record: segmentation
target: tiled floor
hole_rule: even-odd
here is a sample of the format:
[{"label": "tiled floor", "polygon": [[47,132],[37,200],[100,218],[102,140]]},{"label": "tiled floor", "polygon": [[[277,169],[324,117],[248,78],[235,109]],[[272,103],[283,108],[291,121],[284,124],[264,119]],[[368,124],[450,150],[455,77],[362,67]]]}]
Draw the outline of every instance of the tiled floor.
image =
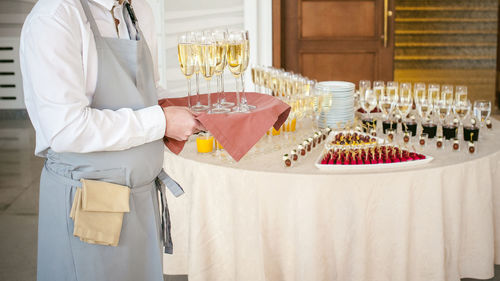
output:
[{"label": "tiled floor", "polygon": [[[36,262],[38,194],[39,181],[41,168],[43,164],[43,159],[34,156],[34,132],[29,120],[0,120],[0,281],[32,281],[36,279]],[[165,276],[165,280],[172,281],[186,281],[188,276]],[[490,280],[500,280],[500,267],[496,267],[496,278]]]}]

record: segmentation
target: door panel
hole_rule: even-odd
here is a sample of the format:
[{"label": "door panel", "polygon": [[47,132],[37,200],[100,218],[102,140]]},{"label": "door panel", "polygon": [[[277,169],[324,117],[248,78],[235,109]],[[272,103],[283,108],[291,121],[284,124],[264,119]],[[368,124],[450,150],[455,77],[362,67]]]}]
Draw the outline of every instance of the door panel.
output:
[{"label": "door panel", "polygon": [[302,38],[315,37],[371,37],[375,36],[375,3],[372,1],[308,1],[302,3],[301,7],[302,19],[302,24],[301,28],[302,34]]},{"label": "door panel", "polygon": [[302,62],[303,76],[312,77],[320,81],[327,80],[331,80],[332,77],[337,80],[348,81],[355,81],[359,76],[364,77],[373,77],[374,75],[373,70],[375,69],[376,59],[376,53],[303,53],[301,57]]},{"label": "door panel", "polygon": [[392,0],[274,0],[273,22],[279,23],[279,28],[274,29],[274,33],[280,31],[281,34],[273,34],[274,42],[279,41],[279,47],[273,52],[275,66],[303,74],[308,77],[319,81],[328,80],[343,80],[357,83],[360,80],[392,80],[393,74],[393,17],[387,17],[387,47],[384,47],[384,3],[387,3],[387,10],[392,10]]}]

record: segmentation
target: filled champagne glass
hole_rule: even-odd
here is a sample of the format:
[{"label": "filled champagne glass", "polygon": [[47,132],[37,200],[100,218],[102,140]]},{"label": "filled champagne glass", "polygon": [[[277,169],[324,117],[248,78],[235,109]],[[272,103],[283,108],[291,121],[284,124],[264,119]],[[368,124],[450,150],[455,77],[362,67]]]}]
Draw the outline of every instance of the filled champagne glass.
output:
[{"label": "filled champagne glass", "polygon": [[384,81],[374,81],[373,86],[373,93],[375,94],[377,101],[380,100],[380,97],[385,94],[385,85]]},{"label": "filled champagne glass", "polygon": [[452,106],[454,102],[454,98],[453,87],[452,85],[443,85],[441,92],[441,100],[445,102],[447,105],[451,107]]},{"label": "filled champagne glass", "polygon": [[249,32],[246,30],[240,31],[240,32],[243,38],[244,44],[243,60],[242,65],[242,75],[240,76],[242,87],[242,93],[241,98],[242,106],[246,107],[249,111],[250,110],[257,108],[255,106],[248,103],[245,92],[245,77],[244,73],[247,69],[249,64],[250,56],[250,49]]},{"label": "filled champagne glass", "polygon": [[230,32],[228,38],[228,48],[227,52],[228,66],[230,71],[234,77],[236,82],[236,106],[232,108],[232,112],[249,112],[248,108],[242,105],[241,103],[238,79],[243,73],[245,46],[244,38],[240,32]]},{"label": "filled champagne glass", "polygon": [[191,110],[199,112],[208,110],[208,106],[202,104],[200,98],[200,91],[199,82],[200,78],[199,77],[201,69],[200,63],[201,57],[201,53],[200,40],[203,35],[203,32],[191,32],[190,35],[194,40],[192,47],[193,47],[193,53],[195,56],[195,60],[196,62],[195,67],[196,89],[196,96],[197,94],[196,104],[191,106]]},{"label": "filled champagne glass", "polygon": [[386,92],[387,90],[387,95],[393,103],[397,102],[398,101],[399,89],[398,82],[393,81],[389,81],[388,83],[387,81],[387,85]]},{"label": "filled champagne glass", "polygon": [[223,76],[224,70],[227,64],[227,32],[224,30],[216,30],[212,32],[213,39],[215,40],[216,49],[215,58],[216,65],[215,66],[215,72],[217,84],[217,103],[213,104],[212,113],[225,113],[230,111],[229,106],[233,106],[233,103],[229,103],[225,100],[224,91],[224,83]]},{"label": "filled champagne glass", "polygon": [[433,105],[437,105],[439,103],[440,99],[440,85],[438,84],[429,84],[428,89],[428,98],[431,103],[433,103]]},{"label": "filled champagne glass", "polygon": [[426,87],[425,83],[416,83],[414,86],[414,98],[415,102],[417,105],[423,100],[427,99],[426,91]]},{"label": "filled champagne glass", "polygon": [[188,96],[187,103],[187,107],[191,109],[191,78],[195,71],[196,59],[194,52],[193,42],[194,40],[189,33],[185,33],[187,34],[182,34],[178,36],[178,58],[181,70],[181,71],[187,80],[188,87],[188,91],[187,96]]},{"label": "filled champagne glass", "polygon": [[212,78],[215,73],[216,64],[217,64],[216,46],[216,42],[212,37],[207,34],[201,37],[199,44],[200,48],[200,71],[205,79],[207,83],[207,87],[208,111],[210,113],[223,113],[219,111],[213,112],[211,108],[211,92],[210,83]]},{"label": "filled champagne glass", "polygon": [[468,97],[467,95],[468,93],[467,86],[459,85],[460,86],[456,86],[456,96],[455,98],[456,102],[464,102],[466,101]]}]

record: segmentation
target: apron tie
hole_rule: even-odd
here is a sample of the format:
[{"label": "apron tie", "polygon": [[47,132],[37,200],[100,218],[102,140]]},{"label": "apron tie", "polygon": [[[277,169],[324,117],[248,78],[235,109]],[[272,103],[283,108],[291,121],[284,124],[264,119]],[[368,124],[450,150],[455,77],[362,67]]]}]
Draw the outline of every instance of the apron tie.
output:
[{"label": "apron tie", "polygon": [[175,197],[179,197],[180,195],[184,194],[184,191],[180,185],[176,182],[162,169],[156,180],[157,191],[159,191],[161,200],[161,216],[162,220],[161,224],[162,232],[162,238],[164,245],[164,252],[167,254],[173,254],[173,246],[171,232],[171,224],[169,211],[165,192],[166,192],[165,186],[170,190]]}]

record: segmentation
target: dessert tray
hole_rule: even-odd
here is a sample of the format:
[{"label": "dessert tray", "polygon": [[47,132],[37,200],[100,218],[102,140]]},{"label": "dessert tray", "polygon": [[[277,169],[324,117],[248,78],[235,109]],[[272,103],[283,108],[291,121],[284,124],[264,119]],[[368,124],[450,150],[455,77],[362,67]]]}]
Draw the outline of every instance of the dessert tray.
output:
[{"label": "dessert tray", "polygon": [[357,170],[371,170],[413,167],[426,164],[432,161],[434,157],[410,151],[397,145],[387,144],[384,139],[368,135],[369,134],[358,132],[344,132],[332,132],[327,139],[324,152],[316,160],[315,165],[318,169],[334,171]]}]

